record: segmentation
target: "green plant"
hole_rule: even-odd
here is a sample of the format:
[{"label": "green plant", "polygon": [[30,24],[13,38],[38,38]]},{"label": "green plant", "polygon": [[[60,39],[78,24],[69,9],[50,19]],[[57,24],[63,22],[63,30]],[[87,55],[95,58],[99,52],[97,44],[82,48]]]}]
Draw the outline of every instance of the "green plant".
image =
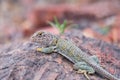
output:
[{"label": "green plant", "polygon": [[60,34],[63,34],[67,25],[67,21],[65,19],[64,21],[61,25],[55,16],[54,18],[54,21],[55,23],[48,21],[49,24],[53,27],[57,28],[58,29]]},{"label": "green plant", "polygon": [[98,31],[103,35],[107,35],[110,31],[112,26],[106,26],[102,28]]}]

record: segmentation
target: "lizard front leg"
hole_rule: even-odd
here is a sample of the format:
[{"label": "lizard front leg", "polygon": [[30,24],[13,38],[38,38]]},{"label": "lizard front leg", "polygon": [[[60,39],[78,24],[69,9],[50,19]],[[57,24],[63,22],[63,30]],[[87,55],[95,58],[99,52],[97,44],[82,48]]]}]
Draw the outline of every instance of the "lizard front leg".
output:
[{"label": "lizard front leg", "polygon": [[49,53],[56,52],[56,46],[50,46],[52,47],[40,48],[35,49],[40,52]]}]

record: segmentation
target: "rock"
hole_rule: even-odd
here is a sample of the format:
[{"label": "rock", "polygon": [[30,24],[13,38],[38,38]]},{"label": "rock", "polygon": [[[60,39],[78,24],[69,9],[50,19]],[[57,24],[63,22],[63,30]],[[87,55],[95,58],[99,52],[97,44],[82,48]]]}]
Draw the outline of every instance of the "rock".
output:
[{"label": "rock", "polygon": [[[77,74],[73,69],[73,64],[68,60],[64,57],[60,55],[55,53],[51,54],[44,54],[40,52],[36,52],[36,48],[38,47],[42,47],[43,46],[38,43],[32,42],[30,40],[27,42],[19,42],[15,42],[14,45],[12,44],[7,47],[4,47],[0,52],[0,64],[1,62],[0,69],[0,80],[86,80],[86,79],[83,74]],[[120,56],[119,51],[120,53],[120,48],[114,45],[109,44],[105,42],[98,40],[87,38],[80,33],[79,31],[70,31],[65,34],[65,37],[73,40],[77,46],[87,53],[88,54],[92,55],[95,54],[98,56],[101,61],[101,63],[108,72],[109,70],[109,72],[117,77],[119,77],[120,75]],[[94,74],[96,75],[89,75],[90,79],[93,80],[103,80],[103,78],[98,74]],[[70,34],[73,33],[74,32],[74,34]],[[18,46],[15,46],[16,45]]]}]

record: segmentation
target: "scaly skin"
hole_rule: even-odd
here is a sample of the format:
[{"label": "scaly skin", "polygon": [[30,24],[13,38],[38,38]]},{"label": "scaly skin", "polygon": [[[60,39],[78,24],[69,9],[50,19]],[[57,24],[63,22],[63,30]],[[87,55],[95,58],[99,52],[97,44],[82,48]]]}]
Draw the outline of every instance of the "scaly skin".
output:
[{"label": "scaly skin", "polygon": [[79,48],[71,41],[63,39],[49,33],[41,31],[37,32],[31,37],[31,39],[32,41],[37,42],[41,44],[45,44],[45,47],[43,48],[37,48],[37,51],[40,51],[46,53],[56,52],[59,53],[68,59],[72,62],[74,63],[74,68],[78,70],[79,73],[84,73],[85,76],[89,79],[89,78],[86,73],[92,74],[96,72],[100,74],[102,76],[110,80],[120,80],[120,79],[117,78],[111,74],[101,67],[97,58],[98,57],[92,56],[92,57],[87,54],[84,52]]}]

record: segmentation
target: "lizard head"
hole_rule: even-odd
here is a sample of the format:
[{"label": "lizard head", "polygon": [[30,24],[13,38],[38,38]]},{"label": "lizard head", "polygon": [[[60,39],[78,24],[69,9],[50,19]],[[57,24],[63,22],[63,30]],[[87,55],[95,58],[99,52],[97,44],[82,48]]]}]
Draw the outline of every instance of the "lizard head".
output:
[{"label": "lizard head", "polygon": [[36,42],[42,45],[47,46],[52,46],[56,45],[58,38],[58,37],[48,32],[43,31],[39,31],[35,33],[34,33],[31,38],[31,41]]}]

